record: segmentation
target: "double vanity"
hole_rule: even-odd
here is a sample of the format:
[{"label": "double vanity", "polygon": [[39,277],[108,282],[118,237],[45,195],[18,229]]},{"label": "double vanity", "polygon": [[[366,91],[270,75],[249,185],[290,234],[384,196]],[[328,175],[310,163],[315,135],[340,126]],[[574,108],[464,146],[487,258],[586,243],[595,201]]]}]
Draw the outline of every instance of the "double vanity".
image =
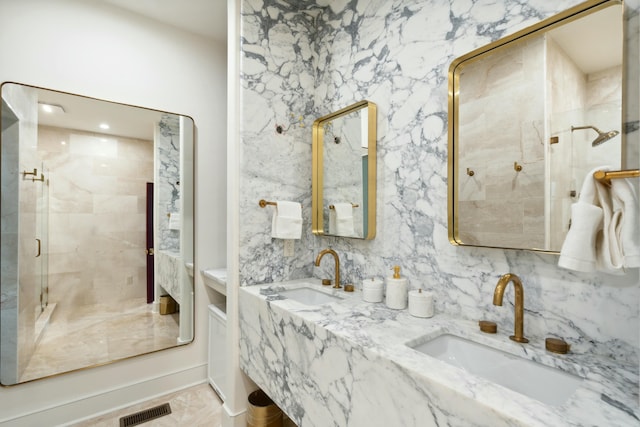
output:
[{"label": "double vanity", "polygon": [[448,425],[471,426],[522,426],[637,425],[640,418],[638,411],[638,366],[625,366],[587,354],[554,354],[545,350],[544,337],[529,336],[530,342],[522,345],[509,339],[510,330],[487,335],[479,330],[477,321],[461,320],[442,314],[426,319],[413,317],[405,310],[391,310],[382,303],[364,303],[361,291],[347,292],[321,285],[320,279],[303,279],[286,282],[240,288],[240,350],[241,368],[300,426],[423,426]]}]

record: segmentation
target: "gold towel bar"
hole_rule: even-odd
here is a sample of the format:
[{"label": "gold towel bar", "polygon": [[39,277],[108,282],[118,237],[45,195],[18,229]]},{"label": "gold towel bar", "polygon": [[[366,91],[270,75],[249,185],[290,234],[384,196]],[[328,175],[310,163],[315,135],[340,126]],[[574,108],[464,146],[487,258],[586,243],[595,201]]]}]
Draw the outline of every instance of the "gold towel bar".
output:
[{"label": "gold towel bar", "polygon": [[277,206],[277,204],[276,202],[268,201],[267,201],[263,199],[262,198],[259,202],[259,206],[262,208],[264,208],[268,205],[275,206]]},{"label": "gold towel bar", "polygon": [[640,177],[640,170],[636,169],[632,170],[608,171],[610,172],[604,171],[596,171],[593,175],[595,179],[603,183],[610,183],[610,179],[616,179],[627,178]]},{"label": "gold towel bar", "polygon": [[[355,208],[359,207],[359,205],[354,203],[351,203],[352,207]],[[329,209],[334,210],[335,208],[335,207],[333,204],[329,206]]]},{"label": "gold towel bar", "polygon": [[277,203],[275,202],[267,201],[263,199],[262,198],[259,202],[259,206],[262,208],[264,208],[268,205],[277,206]]}]

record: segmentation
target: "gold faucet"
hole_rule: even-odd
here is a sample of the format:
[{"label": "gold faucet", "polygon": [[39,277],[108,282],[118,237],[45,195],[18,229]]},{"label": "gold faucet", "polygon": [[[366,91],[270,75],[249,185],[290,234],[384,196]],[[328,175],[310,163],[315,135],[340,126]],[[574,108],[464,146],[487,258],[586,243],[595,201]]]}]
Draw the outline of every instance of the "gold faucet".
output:
[{"label": "gold faucet", "polygon": [[514,335],[509,337],[512,340],[522,343],[528,343],[529,341],[524,335],[523,331],[524,327],[524,292],[522,283],[518,276],[511,273],[501,276],[494,291],[493,304],[502,307],[504,291],[509,282],[512,281],[515,289],[515,316]]},{"label": "gold faucet", "polygon": [[315,261],[315,266],[319,266],[320,262],[324,255],[330,254],[334,257],[335,261],[335,283],[333,287],[337,289],[342,288],[340,281],[340,263],[338,255],[334,250],[330,249],[323,249],[318,255]]}]

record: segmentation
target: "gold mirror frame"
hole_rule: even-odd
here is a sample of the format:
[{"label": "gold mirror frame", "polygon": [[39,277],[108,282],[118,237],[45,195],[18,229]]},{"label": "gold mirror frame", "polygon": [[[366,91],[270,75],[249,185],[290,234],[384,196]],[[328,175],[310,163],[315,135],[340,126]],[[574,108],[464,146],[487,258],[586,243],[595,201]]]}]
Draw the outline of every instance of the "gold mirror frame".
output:
[{"label": "gold mirror frame", "polygon": [[[312,162],[312,233],[318,235],[355,238],[368,240],[373,239],[376,233],[376,184],[377,180],[376,165],[376,142],[377,138],[376,127],[377,107],[375,103],[363,100],[338,111],[322,117],[316,120],[313,125]],[[324,228],[324,160],[323,156],[324,146],[325,126],[332,121],[363,109],[367,110],[367,174],[366,178],[367,190],[367,201],[366,206],[362,206],[363,212],[363,218],[368,222],[363,237],[342,236],[325,233]]]},{"label": "gold mirror frame", "polygon": [[[506,37],[472,51],[454,60],[450,66],[448,76],[448,154],[448,236],[451,244],[457,246],[492,247],[492,248],[529,250],[543,253],[558,254],[559,251],[540,248],[511,247],[466,243],[459,237],[458,222],[458,181],[457,177],[460,170],[458,148],[456,141],[458,134],[459,117],[458,113],[459,79],[458,68],[461,64],[478,60],[482,55],[509,44],[520,43],[540,34],[609,7],[623,4],[623,0],[589,0]],[[622,162],[624,165],[625,153],[624,134],[622,138]],[[520,171],[522,167],[516,162],[513,167],[516,171]],[[467,175],[473,176],[474,172],[471,168],[467,168]],[[625,105],[623,84],[622,105]],[[624,117],[624,110],[621,116]]]},{"label": "gold mirror frame", "polygon": [[[82,301],[85,305],[78,308],[76,300],[80,294],[69,292],[75,282],[65,283],[67,292],[57,290],[56,310],[46,310],[49,274],[42,283],[46,290],[35,303],[38,312],[47,313],[46,319],[34,327],[32,316],[22,320],[16,308],[17,294],[23,295],[23,274],[17,269],[3,268],[0,307],[2,319],[16,318],[15,322],[0,322],[0,352],[11,357],[0,358],[0,386],[8,387],[111,363],[188,344],[194,340],[194,314],[193,285],[186,264],[194,260],[193,220],[195,121],[189,116],[12,82],[3,82],[0,86],[2,94],[2,163],[3,204],[7,192],[12,193],[12,203],[18,203],[19,184],[28,188],[32,183],[47,187],[77,177],[84,192],[70,190],[68,194],[82,193],[94,198],[91,178],[95,175],[114,178],[117,185],[107,187],[116,193],[103,215],[115,223],[143,225],[148,214],[139,212],[145,208],[139,202],[135,212],[124,213],[141,221],[124,221],[113,209],[116,197],[142,200],[146,181],[154,184],[152,201],[154,242],[151,248],[136,232],[124,233],[105,222],[109,229],[101,233],[83,234],[83,248],[87,249],[87,243],[104,242],[106,236],[113,238],[115,251],[136,251],[121,258],[126,268],[112,266],[119,275],[126,275],[127,287],[114,285],[112,293],[119,295],[108,301],[98,295],[89,295],[98,302]],[[8,216],[3,209],[3,262],[17,260],[19,249],[27,246],[17,242],[25,230],[4,224]],[[155,271],[154,300],[146,303],[146,284],[140,280],[140,260],[147,260]],[[62,155],[73,152],[84,158],[104,160],[104,164],[87,161],[87,168],[70,168]],[[27,94],[15,101],[21,114],[14,114],[10,104],[5,102],[5,88]],[[44,259],[48,268],[49,255],[44,238],[38,240],[36,259]],[[54,113],[69,117],[64,123],[45,118],[44,106],[54,107]],[[37,144],[29,148],[31,157],[23,158],[23,128],[27,139],[36,136]],[[53,212],[60,218],[74,216],[69,228],[84,230],[75,213]],[[25,350],[22,343],[35,340],[29,334],[34,328],[43,346],[41,350],[34,345]],[[61,252],[58,236],[58,255],[73,257],[73,251],[65,246]],[[110,130],[99,129],[97,124],[112,120]],[[35,154],[40,145],[49,156],[45,159]],[[170,212],[178,213],[179,226],[171,222]],[[34,274],[28,273],[24,283],[32,284]],[[17,209],[8,213],[15,218],[24,213]],[[53,163],[51,170],[42,168],[45,160]],[[89,320],[86,325],[73,324],[69,319],[84,321]],[[72,306],[79,311],[70,313],[61,305]],[[103,331],[107,328],[120,331],[114,336]],[[101,174],[102,168],[112,169],[117,172]],[[63,237],[80,246],[74,238],[67,234]],[[88,270],[87,266],[74,264],[73,268]],[[16,239],[5,239],[5,234],[16,234]],[[144,124],[145,135],[141,135],[139,124]],[[73,273],[54,271],[64,277]],[[47,337],[46,332],[53,328],[53,337]],[[87,148],[89,143],[95,143],[97,148]],[[20,333],[12,337],[14,326]],[[77,144],[80,148],[74,151],[72,147]],[[176,296],[175,301],[165,295]]]}]

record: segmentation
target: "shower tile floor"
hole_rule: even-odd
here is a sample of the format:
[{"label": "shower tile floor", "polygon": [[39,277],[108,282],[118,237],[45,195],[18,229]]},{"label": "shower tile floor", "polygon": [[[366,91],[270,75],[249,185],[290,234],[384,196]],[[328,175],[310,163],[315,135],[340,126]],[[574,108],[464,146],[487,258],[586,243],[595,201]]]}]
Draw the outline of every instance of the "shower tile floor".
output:
[{"label": "shower tile floor", "polygon": [[175,346],[179,332],[179,313],[164,315],[151,312],[152,305],[147,303],[144,297],[117,304],[105,304],[89,305],[65,309],[59,306],[54,311],[39,340],[34,353],[20,379],[22,382],[84,367],[107,363],[111,361]]}]

